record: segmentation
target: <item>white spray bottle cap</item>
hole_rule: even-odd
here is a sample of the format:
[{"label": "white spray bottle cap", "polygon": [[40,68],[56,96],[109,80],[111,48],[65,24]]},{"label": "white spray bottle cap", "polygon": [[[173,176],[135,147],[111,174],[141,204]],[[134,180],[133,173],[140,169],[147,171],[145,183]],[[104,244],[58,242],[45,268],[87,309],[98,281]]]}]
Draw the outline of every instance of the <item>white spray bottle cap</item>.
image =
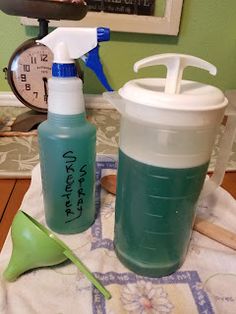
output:
[{"label": "white spray bottle cap", "polygon": [[48,106],[48,111],[52,113],[67,115],[79,114],[85,111],[82,81],[77,76],[77,69],[73,60],[79,58],[97,46],[98,41],[97,36],[97,28],[58,28],[37,42],[47,46],[53,51],[54,57],[52,68],[52,74],[53,78],[49,79],[48,86],[49,91]]},{"label": "white spray bottle cap", "polygon": [[50,33],[42,39],[37,41],[49,47],[53,51],[54,55],[54,62],[59,63],[71,63],[75,59],[79,58],[97,46],[97,28],[88,28],[70,27],[66,28],[60,27]]},{"label": "white spray bottle cap", "polygon": [[79,28],[76,27],[72,28],[58,28],[37,42],[44,44],[53,51],[54,57],[52,72],[53,77],[65,77],[76,76],[76,67],[71,65],[74,64],[74,60],[79,58],[97,46],[97,28]]}]

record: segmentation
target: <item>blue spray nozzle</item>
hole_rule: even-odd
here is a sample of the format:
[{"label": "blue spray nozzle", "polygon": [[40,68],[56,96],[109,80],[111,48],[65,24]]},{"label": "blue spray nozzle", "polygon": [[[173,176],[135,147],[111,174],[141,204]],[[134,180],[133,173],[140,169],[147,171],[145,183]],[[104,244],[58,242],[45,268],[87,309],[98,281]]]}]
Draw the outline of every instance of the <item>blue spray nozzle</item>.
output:
[{"label": "blue spray nozzle", "polygon": [[97,29],[97,38],[98,42],[107,41],[111,40],[110,39],[110,30],[109,28],[99,27]]}]

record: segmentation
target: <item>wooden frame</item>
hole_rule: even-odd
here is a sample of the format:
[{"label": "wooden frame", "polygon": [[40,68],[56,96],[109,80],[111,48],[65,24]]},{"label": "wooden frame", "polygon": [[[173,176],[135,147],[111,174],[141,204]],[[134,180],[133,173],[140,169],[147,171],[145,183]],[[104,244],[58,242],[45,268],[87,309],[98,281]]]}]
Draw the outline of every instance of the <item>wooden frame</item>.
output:
[{"label": "wooden frame", "polygon": [[[161,17],[157,16],[149,16],[135,15],[119,14],[100,12],[88,12],[85,18],[79,21],[50,21],[50,26],[55,27],[63,26],[66,27],[99,27],[97,26],[109,27],[113,31],[138,33],[157,34],[178,35],[182,8],[183,0],[166,0],[164,16]],[[24,25],[38,25],[37,19],[33,19],[22,17],[20,22]]]}]

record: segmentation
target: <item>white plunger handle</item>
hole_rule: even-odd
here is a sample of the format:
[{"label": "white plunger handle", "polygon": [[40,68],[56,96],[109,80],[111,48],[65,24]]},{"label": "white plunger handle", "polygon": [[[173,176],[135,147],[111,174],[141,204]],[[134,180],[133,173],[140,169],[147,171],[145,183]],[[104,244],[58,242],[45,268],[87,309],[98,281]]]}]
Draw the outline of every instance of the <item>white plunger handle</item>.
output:
[{"label": "white plunger handle", "polygon": [[182,54],[166,53],[168,54],[161,54],[148,57],[143,59],[139,61],[134,64],[134,71],[137,72],[141,68],[156,65],[165,65],[167,68],[167,73],[165,89],[165,93],[172,94],[178,94],[180,91],[181,82],[184,69],[188,66],[191,66],[206,70],[212,75],[216,75],[217,71],[216,67],[206,61],[196,57],[188,55]]}]

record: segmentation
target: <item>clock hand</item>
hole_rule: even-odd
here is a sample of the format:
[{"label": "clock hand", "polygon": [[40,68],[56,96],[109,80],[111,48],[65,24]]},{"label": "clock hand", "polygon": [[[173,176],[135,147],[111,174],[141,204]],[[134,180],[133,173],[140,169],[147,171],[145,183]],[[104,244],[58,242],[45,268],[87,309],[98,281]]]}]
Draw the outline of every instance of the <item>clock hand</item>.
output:
[{"label": "clock hand", "polygon": [[48,96],[48,94],[47,81],[48,81],[46,77],[41,78],[43,79],[44,86],[44,90],[45,96],[44,94],[44,99],[47,103]]}]

